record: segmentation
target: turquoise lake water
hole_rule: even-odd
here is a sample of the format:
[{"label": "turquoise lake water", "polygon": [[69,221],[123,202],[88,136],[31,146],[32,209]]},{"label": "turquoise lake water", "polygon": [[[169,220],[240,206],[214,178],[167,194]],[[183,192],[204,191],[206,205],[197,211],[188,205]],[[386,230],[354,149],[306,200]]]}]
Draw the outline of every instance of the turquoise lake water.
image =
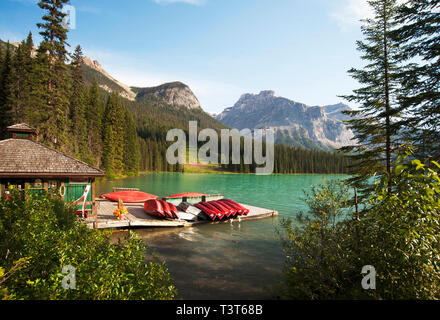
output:
[{"label": "turquoise lake water", "polygon": [[[260,207],[276,210],[280,213],[278,217],[239,222],[201,225],[194,228],[174,229],[136,229],[137,233],[144,239],[150,251],[154,251],[160,258],[166,262],[172,276],[175,280],[179,298],[188,299],[269,299],[276,295],[275,284],[282,280],[283,254],[276,232],[280,218],[294,217],[297,212],[307,210],[301,198],[310,187],[326,180],[343,179],[347,176],[315,175],[274,175],[266,176],[231,174],[188,174],[158,173],[109,182],[102,182],[97,185],[98,194],[111,192],[113,187],[134,187],[161,197],[184,192],[198,192],[214,194],[220,193],[235,201]],[[123,236],[126,231],[116,231],[114,237]]]}]

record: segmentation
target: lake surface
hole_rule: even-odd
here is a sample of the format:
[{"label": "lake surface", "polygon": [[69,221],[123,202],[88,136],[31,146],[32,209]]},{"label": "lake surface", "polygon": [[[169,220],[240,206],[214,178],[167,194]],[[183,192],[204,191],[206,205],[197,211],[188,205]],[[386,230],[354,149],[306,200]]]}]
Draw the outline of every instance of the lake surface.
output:
[{"label": "lake surface", "polygon": [[[315,175],[275,175],[265,176],[233,174],[200,174],[158,173],[109,182],[102,182],[97,185],[98,194],[111,192],[113,187],[133,187],[162,197],[183,192],[198,192],[214,194],[220,193],[235,201],[278,211],[279,217],[239,222],[201,225],[194,228],[174,229],[137,229],[136,231],[145,241],[150,251],[154,251],[160,258],[166,262],[172,276],[175,280],[179,298],[188,299],[269,299],[276,295],[276,284],[282,281],[283,253],[276,232],[281,218],[294,217],[297,212],[308,210],[301,200],[304,190],[310,190],[310,186],[320,183],[326,180],[343,179],[347,176]],[[114,237],[123,236],[126,231],[116,231]]]}]

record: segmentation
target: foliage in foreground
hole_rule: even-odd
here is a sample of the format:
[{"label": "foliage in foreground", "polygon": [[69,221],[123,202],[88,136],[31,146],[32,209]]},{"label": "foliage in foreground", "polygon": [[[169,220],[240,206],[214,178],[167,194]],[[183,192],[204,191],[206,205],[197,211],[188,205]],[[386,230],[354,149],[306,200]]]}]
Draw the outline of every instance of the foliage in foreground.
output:
[{"label": "foliage in foreground", "polygon": [[[282,223],[283,231],[282,241],[286,257],[285,282],[283,298],[292,299],[440,299],[440,166],[434,161],[426,165],[405,155],[400,157],[392,177],[394,186],[392,192],[388,192],[388,177],[384,177],[378,184],[365,209],[358,218],[347,206],[348,192],[343,185],[339,186],[329,183],[312,190],[306,202],[309,206],[308,219],[301,219],[295,222],[286,220]],[[376,290],[364,290],[361,285],[362,278],[361,269],[367,265],[373,266],[377,273]],[[347,219],[337,219],[345,214]]]},{"label": "foliage in foreground", "polygon": [[[110,240],[111,234],[95,230],[91,230],[77,220],[71,209],[64,206],[63,202],[55,197],[29,194],[14,191],[10,200],[0,199],[0,297],[11,299],[169,299],[175,298],[176,290],[165,264],[160,264],[154,259],[146,263],[145,258],[146,248],[142,240],[138,239],[134,233],[130,233],[124,240],[112,245]],[[62,273],[63,266],[72,265],[76,270],[76,290],[64,290],[62,286],[63,278],[67,275]]]}]

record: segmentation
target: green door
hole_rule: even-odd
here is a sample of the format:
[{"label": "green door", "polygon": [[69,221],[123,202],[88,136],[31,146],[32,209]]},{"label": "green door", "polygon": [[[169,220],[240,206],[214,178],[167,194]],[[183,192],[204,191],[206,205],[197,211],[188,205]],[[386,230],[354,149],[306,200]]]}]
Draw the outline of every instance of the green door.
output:
[{"label": "green door", "polygon": [[[90,186],[90,190],[87,196],[87,202],[92,202],[92,196],[91,183],[65,183],[65,196],[64,198],[65,202],[70,203],[74,202],[81,198],[83,195],[87,186],[89,185]],[[83,199],[77,206],[78,210],[82,209]],[[91,204],[86,205],[86,209],[91,210],[92,208]]]}]

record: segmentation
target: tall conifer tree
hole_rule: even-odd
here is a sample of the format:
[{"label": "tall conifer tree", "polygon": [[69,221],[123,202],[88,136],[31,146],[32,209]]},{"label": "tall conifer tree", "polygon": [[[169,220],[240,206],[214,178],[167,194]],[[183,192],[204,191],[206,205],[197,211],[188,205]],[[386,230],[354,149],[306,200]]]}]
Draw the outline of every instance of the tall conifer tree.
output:
[{"label": "tall conifer tree", "polygon": [[9,92],[10,87],[11,71],[12,65],[11,50],[9,42],[7,44],[5,56],[3,59],[3,63],[0,67],[0,115],[0,140],[6,138],[7,134],[6,127],[12,124],[12,111],[8,102]]},{"label": "tall conifer tree", "polygon": [[395,33],[396,39],[401,42],[405,58],[408,63],[403,74],[402,80],[403,88],[401,98],[402,104],[409,110],[410,114],[406,132],[416,148],[417,157],[424,159],[431,156],[437,160],[440,159],[440,2],[436,0],[413,0],[407,2],[400,8],[398,18],[401,26]]},{"label": "tall conifer tree", "polygon": [[113,92],[110,96],[107,103],[104,119],[103,128],[103,142],[102,165],[109,175],[124,173],[123,172],[124,131],[124,107],[117,92]]},{"label": "tall conifer tree", "polygon": [[12,61],[12,65],[10,77],[7,102],[12,113],[12,118],[14,123],[19,123],[28,122],[26,115],[32,103],[33,60],[32,55],[33,42],[31,32],[26,41],[22,41],[18,47]]},{"label": "tall conifer tree", "polygon": [[362,28],[365,40],[357,42],[358,49],[362,54],[362,58],[366,64],[363,69],[350,69],[348,73],[362,85],[359,89],[354,90],[352,95],[344,96],[348,101],[360,104],[360,110],[345,112],[353,117],[348,122],[349,127],[354,131],[358,144],[354,146],[346,147],[342,149],[350,154],[355,167],[355,176],[349,181],[361,191],[368,192],[374,188],[369,181],[370,176],[378,175],[391,174],[392,170],[392,158],[399,143],[398,136],[401,125],[399,116],[402,110],[397,101],[397,95],[399,87],[398,77],[400,70],[401,55],[399,46],[392,36],[392,32],[397,28],[395,18],[397,10],[396,0],[370,0],[369,3],[374,13],[374,18],[364,20]]},{"label": "tall conifer tree", "polygon": [[124,127],[124,131],[125,135],[124,140],[124,149],[123,153],[124,157],[123,159],[124,163],[124,170],[126,174],[137,174],[139,170],[139,146],[138,137],[136,129],[136,125],[131,114],[126,110],[125,112]]},{"label": "tall conifer tree", "polygon": [[84,160],[88,157],[87,138],[87,125],[85,111],[86,113],[86,91],[84,77],[82,67],[83,57],[82,48],[78,45],[72,55],[71,69],[72,77],[72,84],[70,94],[70,115],[74,140],[75,148],[74,152],[80,159]]},{"label": "tall conifer tree", "polygon": [[92,86],[89,88],[88,97],[88,102],[86,108],[86,115],[88,131],[88,141],[89,153],[93,155],[93,159],[92,163],[98,166],[100,165],[100,161],[102,150],[102,125],[103,111],[102,104],[100,98],[99,90],[97,81],[95,76]]},{"label": "tall conifer tree", "polygon": [[39,48],[39,76],[42,82],[46,87],[40,88],[35,92],[41,94],[40,127],[39,128],[45,142],[54,147],[63,149],[62,148],[67,145],[68,132],[69,96],[68,92],[70,83],[69,74],[66,63],[67,59],[67,34],[68,30],[63,26],[63,20],[66,14],[62,12],[63,5],[70,2],[67,0],[41,0],[38,4],[40,8],[47,12],[42,18],[44,22],[36,24],[42,30],[40,34],[43,38]]}]

